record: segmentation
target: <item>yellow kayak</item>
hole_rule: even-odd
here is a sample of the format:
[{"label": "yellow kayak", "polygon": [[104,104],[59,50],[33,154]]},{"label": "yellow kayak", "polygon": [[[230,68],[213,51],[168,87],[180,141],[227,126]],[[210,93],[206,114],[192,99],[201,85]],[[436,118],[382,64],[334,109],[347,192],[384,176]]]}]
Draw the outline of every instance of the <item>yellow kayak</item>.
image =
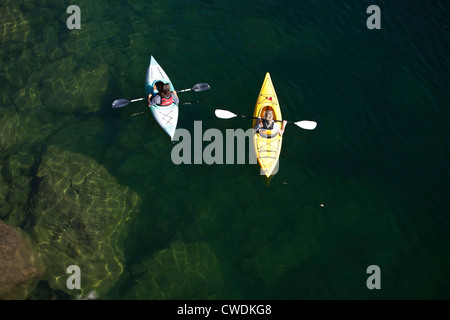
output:
[{"label": "yellow kayak", "polygon": [[[256,156],[263,172],[268,179],[272,174],[276,174],[277,165],[280,155],[282,143],[282,137],[280,134],[272,135],[256,133],[253,138]],[[276,94],[269,73],[267,73],[259,95],[256,104],[253,116],[256,117],[264,117],[265,111],[272,109],[274,116],[274,120],[282,120],[281,112]],[[253,129],[255,126],[257,121],[256,118],[253,122]]]}]

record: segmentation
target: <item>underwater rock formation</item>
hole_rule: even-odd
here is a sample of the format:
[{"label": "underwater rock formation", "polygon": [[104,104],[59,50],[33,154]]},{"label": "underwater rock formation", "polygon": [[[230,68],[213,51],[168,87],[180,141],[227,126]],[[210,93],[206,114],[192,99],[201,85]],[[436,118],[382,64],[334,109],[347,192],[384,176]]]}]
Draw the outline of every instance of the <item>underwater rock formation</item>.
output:
[{"label": "underwater rock formation", "polygon": [[38,247],[33,242],[30,237],[20,230],[11,226],[0,220],[0,300],[12,299],[16,300],[21,299],[26,299],[29,293],[33,291],[40,277],[45,271],[44,261],[41,257],[37,249]]},{"label": "underwater rock formation", "polygon": [[[75,62],[70,57],[57,60],[48,67],[52,70],[52,76],[44,79],[42,92],[43,102],[52,111],[68,114],[96,112],[101,109],[101,99],[102,93],[106,90],[108,83],[108,67],[104,64],[98,65],[94,68],[87,65],[78,66],[75,70]],[[55,69],[62,70],[59,73],[55,73]]]},{"label": "underwater rock formation", "polygon": [[220,264],[214,252],[208,244],[204,242],[198,242],[187,244],[180,241],[175,241],[168,247],[155,253],[155,254],[144,260],[138,267],[139,271],[136,271],[137,267],[132,268],[134,273],[141,273],[145,271],[142,277],[138,278],[135,285],[127,292],[124,298],[131,299],[213,299],[219,295],[224,283]]},{"label": "underwater rock formation", "polygon": [[[30,146],[45,139],[53,130],[59,126],[59,124],[52,126],[47,123],[42,123],[35,112],[29,113],[14,113],[14,107],[10,105],[4,108],[5,112],[3,118],[0,114],[0,153],[9,151],[20,145],[25,146]],[[39,115],[45,115],[45,110],[41,110],[44,111]]]},{"label": "underwater rock formation", "polygon": [[2,22],[2,26],[0,34],[0,43],[2,44],[6,42],[15,41],[25,41],[29,38],[31,31],[30,24],[28,20],[23,14],[22,10],[20,10],[20,5],[15,4],[15,6],[12,2],[6,6],[0,6],[0,15]]},{"label": "underwater rock formation", "polygon": [[29,205],[28,201],[31,189],[30,187],[32,179],[31,171],[35,161],[32,155],[24,151],[20,151],[3,159],[0,168],[0,219],[6,221],[11,225],[24,228],[24,229],[30,225]]},{"label": "underwater rock formation", "polygon": [[[114,177],[103,167],[87,156],[63,150],[58,147],[50,145],[42,156],[42,160],[36,176],[41,179],[35,199],[34,215],[36,219],[33,234],[43,252],[47,255],[52,262],[49,267],[44,277],[52,289],[64,291],[72,295],[85,295],[94,290],[100,298],[105,295],[118,279],[122,273],[124,260],[123,239],[127,234],[127,222],[139,209],[140,199],[134,191],[117,183]],[[81,272],[81,290],[69,290],[65,284],[70,275],[65,272],[70,265],[77,265]]]}]

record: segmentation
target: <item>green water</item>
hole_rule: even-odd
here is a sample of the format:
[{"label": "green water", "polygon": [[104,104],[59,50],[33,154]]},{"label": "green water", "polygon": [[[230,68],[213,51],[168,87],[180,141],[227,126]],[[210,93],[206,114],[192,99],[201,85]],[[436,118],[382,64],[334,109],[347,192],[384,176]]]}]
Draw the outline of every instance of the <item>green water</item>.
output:
[{"label": "green water", "polygon": [[[450,299],[450,223],[448,206],[449,114],[449,20],[449,1],[390,2],[386,1],[156,1],[76,1],[81,10],[81,30],[69,30],[66,25],[68,1],[17,1],[0,3],[0,218],[10,226],[24,231],[33,242],[32,268],[31,275],[5,293],[0,290],[1,299],[74,299],[95,291],[98,299]],[[250,128],[250,119],[220,120],[213,115],[216,107],[251,116],[266,72],[270,72],[285,120],[316,120],[319,126],[311,132],[288,124],[284,137],[278,173],[267,184],[256,165],[174,165],[171,159],[172,143],[152,118],[143,100],[119,109],[111,109],[113,100],[141,98],[144,93],[144,80],[151,54],[156,58],[179,91],[202,81],[210,84],[210,91],[179,93],[181,101],[178,127],[193,131],[195,121],[202,121],[203,130]],[[67,266],[79,265],[82,279],[82,290],[66,288]],[[376,3],[381,9],[381,30],[366,29],[367,8]],[[369,265],[379,265],[381,272],[381,290],[369,290],[366,285]],[[14,274],[0,258],[0,283],[14,282]],[[30,262],[14,268],[28,270]]]}]

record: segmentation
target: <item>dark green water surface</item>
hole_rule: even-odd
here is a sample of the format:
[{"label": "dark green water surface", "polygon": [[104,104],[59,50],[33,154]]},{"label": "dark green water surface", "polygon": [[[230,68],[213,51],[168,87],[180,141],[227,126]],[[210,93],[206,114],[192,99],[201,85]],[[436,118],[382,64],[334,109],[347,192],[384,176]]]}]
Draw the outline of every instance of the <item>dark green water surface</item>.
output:
[{"label": "dark green water surface", "polygon": [[[4,236],[0,262],[1,299],[76,299],[94,292],[98,299],[450,299],[449,134],[449,92],[450,5],[448,1],[250,1],[199,0],[149,1],[126,0],[76,1],[81,10],[81,30],[69,30],[66,25],[68,1],[1,1],[0,5],[0,219],[30,241],[22,260],[8,257],[8,240]],[[202,121],[203,130],[250,128],[251,119],[220,120],[214,116],[214,108],[226,109],[241,115],[251,115],[266,72],[270,72],[285,120],[314,120],[319,124],[313,132],[288,124],[284,137],[278,173],[267,184],[255,164],[214,165],[174,164],[171,159],[172,143],[152,118],[143,100],[119,109],[111,109],[113,100],[139,98],[144,95],[144,82],[150,55],[154,55],[179,91],[202,81],[210,84],[210,91],[180,93],[180,113],[178,127],[194,132],[194,121]],[[381,8],[381,30],[368,30],[366,8],[374,3]],[[377,264],[381,271],[381,290],[369,290],[366,285],[368,266]],[[66,288],[69,265],[80,266],[82,290]]]}]

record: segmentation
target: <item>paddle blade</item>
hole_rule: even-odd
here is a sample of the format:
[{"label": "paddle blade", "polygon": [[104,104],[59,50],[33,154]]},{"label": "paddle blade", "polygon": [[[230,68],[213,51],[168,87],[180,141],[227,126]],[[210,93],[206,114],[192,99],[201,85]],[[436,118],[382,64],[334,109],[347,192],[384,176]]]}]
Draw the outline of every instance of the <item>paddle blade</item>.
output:
[{"label": "paddle blade", "polygon": [[305,120],[303,121],[298,121],[294,123],[296,125],[304,129],[311,130],[315,129],[317,125],[318,124],[314,121],[309,121]]},{"label": "paddle blade", "polygon": [[228,119],[232,118],[237,117],[237,115],[229,111],[220,109],[216,109],[215,111],[215,115],[219,118],[224,119]]},{"label": "paddle blade", "polygon": [[128,105],[130,101],[129,101],[125,99],[117,99],[119,100],[115,100],[112,105],[112,108],[119,108],[124,107]]},{"label": "paddle blade", "polygon": [[205,83],[198,83],[200,84],[196,84],[192,89],[193,91],[198,92],[209,90],[210,88],[209,84]]}]

